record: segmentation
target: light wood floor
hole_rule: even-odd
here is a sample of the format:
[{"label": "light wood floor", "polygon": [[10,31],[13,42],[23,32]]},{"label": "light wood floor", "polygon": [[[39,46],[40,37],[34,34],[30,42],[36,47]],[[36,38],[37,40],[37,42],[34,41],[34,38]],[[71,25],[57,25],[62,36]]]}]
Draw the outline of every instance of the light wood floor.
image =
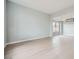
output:
[{"label": "light wood floor", "polygon": [[[5,59],[74,59],[74,55],[73,57],[74,54],[73,47],[74,49],[73,45],[74,47],[73,43],[74,45],[73,40],[67,40],[69,39],[65,40],[59,40],[60,43],[59,44],[57,40],[55,41],[57,41],[54,45],[52,39],[48,37],[46,38],[44,38],[37,40],[30,41],[16,44],[10,45],[5,48]],[[58,44],[58,46],[55,46],[55,44]]]}]

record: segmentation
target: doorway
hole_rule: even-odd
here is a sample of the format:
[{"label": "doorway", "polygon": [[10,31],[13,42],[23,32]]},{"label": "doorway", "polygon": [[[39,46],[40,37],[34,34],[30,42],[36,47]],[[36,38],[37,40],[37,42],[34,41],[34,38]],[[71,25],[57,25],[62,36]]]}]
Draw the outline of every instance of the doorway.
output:
[{"label": "doorway", "polygon": [[56,36],[64,34],[63,33],[63,21],[53,21],[52,24],[53,28],[52,26],[53,30],[52,29],[53,32],[53,36]]}]

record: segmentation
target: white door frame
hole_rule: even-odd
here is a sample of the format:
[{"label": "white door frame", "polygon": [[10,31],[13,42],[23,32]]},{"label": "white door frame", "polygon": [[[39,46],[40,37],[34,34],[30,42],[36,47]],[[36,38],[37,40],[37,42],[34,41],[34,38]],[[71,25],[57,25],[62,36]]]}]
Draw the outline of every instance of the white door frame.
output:
[{"label": "white door frame", "polygon": [[[52,22],[62,22],[61,29],[61,33],[59,34],[63,35],[63,21],[57,21],[51,20],[51,27],[50,25],[51,29],[50,27],[51,32],[50,30],[51,33],[50,33],[53,38],[53,29]],[[59,31],[60,31],[60,30],[59,29]]]}]

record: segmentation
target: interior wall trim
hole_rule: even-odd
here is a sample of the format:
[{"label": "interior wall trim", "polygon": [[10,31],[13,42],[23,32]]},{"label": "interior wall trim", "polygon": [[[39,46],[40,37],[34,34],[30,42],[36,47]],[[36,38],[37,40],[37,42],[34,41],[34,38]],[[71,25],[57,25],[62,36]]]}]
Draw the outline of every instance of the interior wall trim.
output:
[{"label": "interior wall trim", "polygon": [[27,39],[25,39],[17,41],[7,43],[4,45],[8,45],[18,43],[27,41],[40,39],[40,38],[51,37],[50,35],[40,35],[42,36],[38,36]]}]

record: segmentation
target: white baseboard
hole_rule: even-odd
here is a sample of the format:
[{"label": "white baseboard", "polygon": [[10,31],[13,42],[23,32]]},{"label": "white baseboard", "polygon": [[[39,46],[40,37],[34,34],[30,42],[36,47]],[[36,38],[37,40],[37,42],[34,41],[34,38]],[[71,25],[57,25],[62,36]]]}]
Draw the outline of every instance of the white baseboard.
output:
[{"label": "white baseboard", "polygon": [[6,43],[6,45],[18,43],[26,41],[34,40],[47,37],[50,37],[50,35],[43,35],[35,37],[34,37],[27,39],[17,41]]}]

